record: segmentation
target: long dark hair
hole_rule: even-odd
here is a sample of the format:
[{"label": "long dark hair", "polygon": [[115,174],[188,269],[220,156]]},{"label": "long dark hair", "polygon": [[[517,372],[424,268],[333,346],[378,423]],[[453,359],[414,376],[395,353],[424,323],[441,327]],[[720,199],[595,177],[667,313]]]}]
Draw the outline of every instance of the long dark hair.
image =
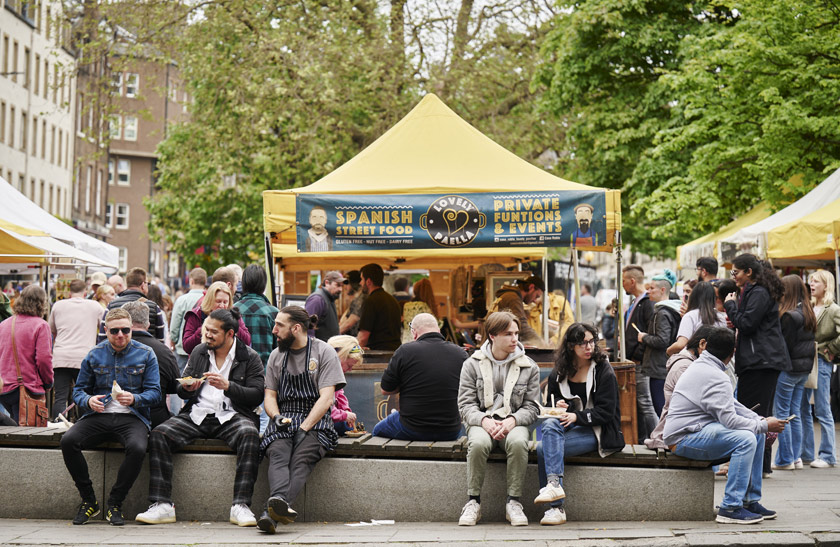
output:
[{"label": "long dark hair", "polygon": [[584,341],[586,332],[591,333],[596,343],[593,349],[592,360],[598,363],[607,361],[607,357],[600,346],[597,344],[598,338],[598,331],[593,325],[585,323],[576,322],[569,326],[560,344],[557,349],[555,359],[555,369],[559,381],[574,376],[577,372],[577,367],[575,363],[575,346]]},{"label": "long dark hair", "polygon": [[784,291],[781,281],[771,265],[767,261],[762,262],[753,254],[746,253],[736,256],[733,262],[734,267],[742,271],[751,270],[750,278],[752,282],[767,289],[773,299],[778,301],[782,298]]},{"label": "long dark hair", "polygon": [[698,282],[689,296],[688,305],[688,312],[697,309],[699,313],[702,325],[715,325],[717,321],[716,298],[714,287],[709,282]]},{"label": "long dark hair", "polygon": [[784,288],[784,293],[779,305],[779,315],[780,317],[786,313],[800,307],[804,317],[804,328],[812,332],[816,332],[817,322],[810,300],[807,296],[805,285],[801,278],[796,275],[787,275],[780,280]]}]

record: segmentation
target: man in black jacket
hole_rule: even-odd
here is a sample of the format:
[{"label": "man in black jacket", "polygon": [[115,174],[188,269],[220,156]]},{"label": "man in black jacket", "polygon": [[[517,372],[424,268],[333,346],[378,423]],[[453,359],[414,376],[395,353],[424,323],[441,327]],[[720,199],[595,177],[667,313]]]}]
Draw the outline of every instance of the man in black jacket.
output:
[{"label": "man in black jacket", "polygon": [[150,456],[150,474],[149,497],[152,504],[147,511],[137,516],[136,521],[152,524],[176,522],[171,493],[173,466],[171,453],[197,438],[220,438],[238,453],[233,502],[230,513],[230,522],[242,526],[256,526],[256,520],[249,507],[259,466],[259,449],[258,416],[253,412],[263,399],[264,381],[263,367],[258,353],[235,339],[239,323],[239,312],[234,308],[213,311],[203,325],[205,342],[197,346],[191,354],[184,374],[196,382],[178,386],[178,394],[188,401],[179,414],[171,418],[153,430],[149,438]]},{"label": "man in black jacket", "polygon": [[649,299],[644,286],[644,271],[642,267],[637,265],[629,265],[622,269],[622,284],[625,291],[634,298],[625,314],[625,331],[626,335],[625,346],[625,358],[641,365],[644,353],[644,346],[639,343],[637,337],[639,329],[645,329],[653,314],[654,308],[653,304]]},{"label": "man in black jacket", "polygon": [[339,334],[339,324],[335,301],[341,294],[344,281],[343,275],[337,271],[330,271],[325,274],[322,285],[309,295],[304,306],[308,314],[317,316],[317,322],[314,329],[310,329],[310,334],[325,342],[330,338]]},{"label": "man in black jacket", "polygon": [[469,357],[464,349],[446,341],[441,334],[435,317],[427,312],[415,316],[409,326],[415,342],[401,345],[394,354],[382,376],[381,388],[384,395],[399,394],[400,410],[391,413],[374,427],[373,435],[403,440],[433,441],[454,440],[460,435],[461,424],[457,400],[462,364]]},{"label": "man in black jacket", "polygon": [[150,408],[152,430],[172,416],[167,406],[167,394],[176,393],[178,385],[177,379],[180,374],[174,354],[168,347],[148,333],[149,324],[149,309],[143,302],[135,301],[124,304],[123,309],[127,311],[131,317],[132,325],[132,339],[151,348],[157,357],[159,367],[161,392],[164,396],[158,404]]},{"label": "man in black jacket", "polygon": [[97,337],[97,344],[106,339],[104,318],[108,310],[119,308],[129,302],[140,300],[149,307],[150,315],[150,333],[159,340],[164,341],[165,337],[166,320],[164,312],[159,308],[155,302],[147,299],[146,294],[148,288],[146,271],[141,268],[132,268],[126,276],[126,282],[127,288],[111,301],[100,323],[100,331]]}]

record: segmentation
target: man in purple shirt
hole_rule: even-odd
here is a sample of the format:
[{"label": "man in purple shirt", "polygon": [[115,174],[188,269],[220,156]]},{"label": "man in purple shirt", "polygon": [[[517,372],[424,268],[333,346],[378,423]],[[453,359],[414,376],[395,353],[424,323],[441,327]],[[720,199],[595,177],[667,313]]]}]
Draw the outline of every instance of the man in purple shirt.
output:
[{"label": "man in purple shirt", "polygon": [[330,271],[324,277],[322,286],[315,290],[307,299],[304,307],[309,315],[315,315],[318,319],[314,329],[310,329],[310,334],[321,340],[326,341],[331,337],[339,334],[339,324],[335,301],[341,294],[344,278],[339,271]]}]

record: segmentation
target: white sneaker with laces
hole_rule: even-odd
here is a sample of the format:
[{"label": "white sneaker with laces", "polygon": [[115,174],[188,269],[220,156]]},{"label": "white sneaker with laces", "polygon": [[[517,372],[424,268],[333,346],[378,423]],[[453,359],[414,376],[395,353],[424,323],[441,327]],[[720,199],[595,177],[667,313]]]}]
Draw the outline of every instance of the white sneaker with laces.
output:
[{"label": "white sneaker with laces", "polygon": [[506,520],[514,526],[528,526],[528,520],[524,513],[522,504],[518,501],[512,500],[507,502],[506,507],[505,505]]},{"label": "white sneaker with laces", "polygon": [[173,523],[177,521],[176,520],[174,505],[169,503],[157,502],[150,505],[148,510],[137,515],[135,521],[150,524]]},{"label": "white sneaker with laces", "polygon": [[821,459],[818,458],[816,459],[810,463],[810,467],[815,468],[827,468],[834,467],[834,465],[827,462]]},{"label": "white sneaker with laces", "polygon": [[563,489],[560,485],[553,485],[550,483],[541,489],[540,490],[538,496],[535,498],[534,503],[547,503],[565,498],[565,493]]},{"label": "white sneaker with laces", "polygon": [[481,517],[480,504],[475,500],[469,500],[466,505],[462,508],[461,515],[459,519],[459,526],[475,526]]},{"label": "white sneaker with laces", "polygon": [[546,511],[543,517],[540,522],[541,525],[561,525],[566,523],[566,518],[565,509],[553,507]]},{"label": "white sneaker with laces", "polygon": [[238,504],[231,505],[230,516],[230,522],[242,527],[251,526],[256,526],[257,522],[255,516],[248,506],[242,503]]}]

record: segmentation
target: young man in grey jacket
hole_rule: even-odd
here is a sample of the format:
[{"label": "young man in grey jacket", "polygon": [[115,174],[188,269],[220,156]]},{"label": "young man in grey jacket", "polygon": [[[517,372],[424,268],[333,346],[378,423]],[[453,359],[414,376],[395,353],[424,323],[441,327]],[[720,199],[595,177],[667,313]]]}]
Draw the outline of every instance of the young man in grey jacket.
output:
[{"label": "young man in grey jacket", "polygon": [[489,315],[485,323],[488,340],[463,365],[460,377],[458,404],[460,415],[467,428],[468,444],[467,464],[469,500],[462,510],[458,525],[473,526],[480,520],[480,495],[487,466],[487,457],[494,446],[501,446],[507,454],[507,487],[508,497],[505,510],[507,520],[514,526],[527,526],[528,522],[519,499],[521,495],[528,459],[529,425],[535,421],[539,412],[539,367],[525,354],[523,345],[518,341],[520,320],[510,312],[497,312]]},{"label": "young man in grey jacket", "polygon": [[706,340],[706,348],[678,380],[670,402],[668,417],[664,431],[664,441],[676,455],[699,460],[715,460],[730,459],[729,471],[723,499],[716,520],[721,523],[752,524],[776,517],[776,513],[763,507],[759,502],[761,495],[763,458],[766,432],[782,432],[786,422],[775,417],[763,418],[734,399],[731,382],[724,369],[734,353],[736,336],[727,328],[714,328]]}]

